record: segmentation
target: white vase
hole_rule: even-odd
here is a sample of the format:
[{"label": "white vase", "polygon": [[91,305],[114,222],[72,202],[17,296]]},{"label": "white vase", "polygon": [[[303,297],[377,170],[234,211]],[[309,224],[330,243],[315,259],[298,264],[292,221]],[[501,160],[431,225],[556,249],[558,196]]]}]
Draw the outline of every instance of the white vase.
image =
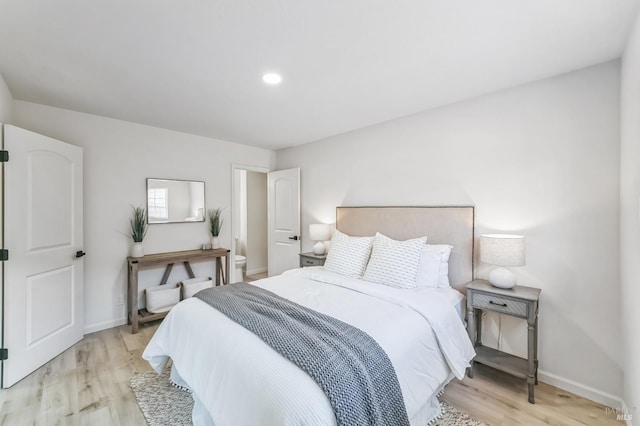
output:
[{"label": "white vase", "polygon": [[143,247],[142,242],[134,242],[131,249],[131,257],[143,257],[144,255],[144,251]]},{"label": "white vase", "polygon": [[213,236],[212,235],[211,240],[212,249],[215,249],[220,248],[219,237],[217,236]]}]

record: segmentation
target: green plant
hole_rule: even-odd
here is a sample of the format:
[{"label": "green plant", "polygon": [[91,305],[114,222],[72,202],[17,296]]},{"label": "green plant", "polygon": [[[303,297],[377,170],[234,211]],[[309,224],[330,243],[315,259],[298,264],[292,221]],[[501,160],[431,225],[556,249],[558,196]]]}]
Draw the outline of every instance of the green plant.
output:
[{"label": "green plant", "polygon": [[130,235],[134,242],[142,242],[146,234],[148,229],[147,218],[147,213],[146,208],[142,207],[135,207],[131,206],[133,210],[133,214],[130,220],[131,231]]},{"label": "green plant", "polygon": [[224,220],[221,217],[222,209],[218,208],[214,209],[210,209],[207,211],[209,227],[209,230],[212,236],[215,237],[219,236],[222,226]]}]

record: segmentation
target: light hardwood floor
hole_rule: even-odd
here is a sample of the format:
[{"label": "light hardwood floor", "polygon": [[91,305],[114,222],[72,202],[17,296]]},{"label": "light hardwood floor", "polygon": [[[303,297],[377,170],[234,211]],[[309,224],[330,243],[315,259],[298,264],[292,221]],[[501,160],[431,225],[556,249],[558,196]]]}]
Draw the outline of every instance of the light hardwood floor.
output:
[{"label": "light hardwood floor", "polygon": [[[0,390],[0,425],[129,425],[133,426],[146,424],[129,387],[129,379],[134,373],[151,370],[149,365],[141,359],[141,353],[159,323],[143,324],[136,335],[130,334],[130,326],[123,326],[87,335],[83,340],[9,389]],[[488,424],[495,425],[595,425],[622,424],[615,421],[615,414],[607,414],[605,407],[542,383],[536,387],[536,405],[528,404],[526,394],[526,385],[523,380],[519,380],[479,365],[473,379],[456,380],[447,386],[443,399],[453,406]]]},{"label": "light hardwood floor", "polygon": [[265,278],[267,278],[268,275],[267,272],[263,272],[265,273],[260,273],[252,275],[248,275],[245,277],[245,281],[248,282],[250,282]]},{"label": "light hardwood floor", "polygon": [[527,398],[529,392],[525,381],[476,363],[473,379],[466,377],[461,381],[454,379],[446,388],[442,400],[483,422],[492,425],[525,425],[529,426],[542,425],[622,425],[625,423],[617,421],[615,412],[602,405],[541,382],[535,388],[535,404],[529,404]]},{"label": "light hardwood floor", "polygon": [[159,324],[143,325],[137,335],[132,335],[130,326],[124,326],[89,334],[81,341],[9,389],[0,390],[0,425],[90,425],[94,426],[109,425],[146,425],[129,386],[129,380],[134,373],[151,370],[146,361],[142,360],[141,355],[146,344],[150,339]]}]

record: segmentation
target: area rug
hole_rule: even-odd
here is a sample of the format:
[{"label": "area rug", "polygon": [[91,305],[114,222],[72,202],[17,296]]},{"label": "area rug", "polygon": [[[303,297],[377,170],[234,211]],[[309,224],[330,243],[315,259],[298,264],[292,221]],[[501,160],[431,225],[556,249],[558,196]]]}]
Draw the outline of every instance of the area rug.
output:
[{"label": "area rug", "polygon": [[[192,426],[191,415],[193,404],[193,400],[190,393],[172,386],[169,380],[168,369],[161,375],[151,372],[139,373],[130,379],[130,384],[138,404],[149,426]],[[442,401],[442,413],[440,417],[431,422],[429,426],[483,426],[484,424],[474,419],[465,413],[452,407]],[[172,401],[168,405],[167,401]]]}]

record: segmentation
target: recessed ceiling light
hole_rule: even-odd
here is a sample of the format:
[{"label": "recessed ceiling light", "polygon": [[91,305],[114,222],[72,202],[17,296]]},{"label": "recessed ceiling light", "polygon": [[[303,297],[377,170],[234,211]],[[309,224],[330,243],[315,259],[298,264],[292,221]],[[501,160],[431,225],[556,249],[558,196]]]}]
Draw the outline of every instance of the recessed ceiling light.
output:
[{"label": "recessed ceiling light", "polygon": [[268,74],[264,74],[262,78],[265,83],[272,85],[276,85],[281,83],[282,79],[281,75],[280,75],[276,73],[266,73]]}]

